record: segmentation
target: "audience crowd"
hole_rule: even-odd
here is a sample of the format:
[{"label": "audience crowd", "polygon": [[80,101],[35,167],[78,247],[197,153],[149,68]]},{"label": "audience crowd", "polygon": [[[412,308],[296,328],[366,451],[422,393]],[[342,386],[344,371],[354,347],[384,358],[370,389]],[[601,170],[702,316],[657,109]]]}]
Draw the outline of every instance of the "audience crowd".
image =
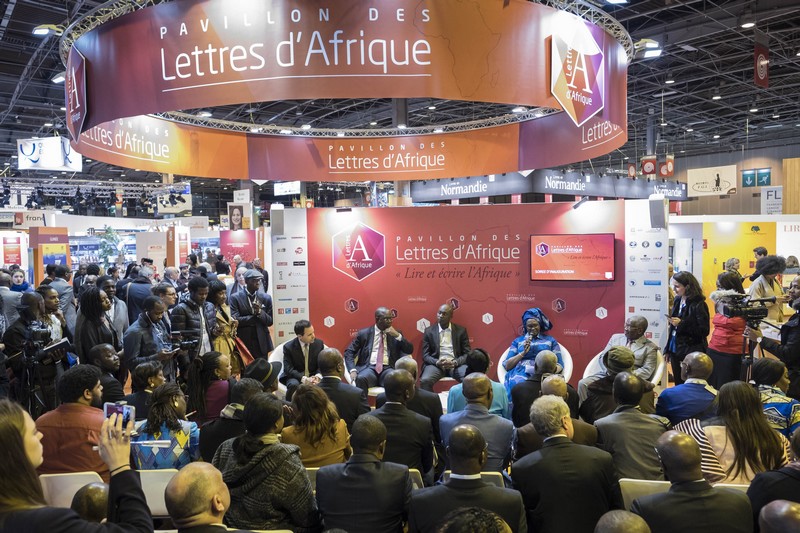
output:
[{"label": "audience crowd", "polygon": [[[489,377],[492,358],[484,349],[471,347],[467,329],[453,322],[456,310],[447,303],[437,310],[437,322],[425,330],[421,359],[399,329],[388,306],[375,310],[375,323],[359,330],[343,352],[325,345],[307,319],[296,322],[293,338],[271,362],[272,301],[265,289],[266,271],[235,256],[232,266],[220,256],[200,265],[195,256],[179,268],[167,268],[159,281],[150,259],[129,267],[121,280],[120,269],[85,265],[73,280],[65,265],[49,266],[47,280],[36,289],[15,271],[0,272],[0,325],[5,356],[0,364],[0,446],[8,455],[0,465],[0,532],[140,532],[174,528],[183,533],[264,530],[374,532],[705,532],[800,531],[800,319],[796,313],[783,325],[780,340],[766,339],[755,323],[728,319],[724,306],[744,292],[735,262],[718,278],[711,344],[707,340],[712,322],[699,283],[688,271],[674,275],[669,337],[663,352],[676,385],[655,389],[665,365],[658,347],[646,338],[647,319],[635,315],[609,341],[575,389],[564,380],[562,346],[549,334],[553,323],[536,307],[522,316],[523,335],[513,340],[495,381]],[[77,490],[70,508],[52,507],[39,475],[95,472],[102,480]],[[776,279],[784,260],[764,254],[757,264],[755,296],[778,293],[778,301],[800,308],[800,280],[794,279],[784,297]],[[163,494],[169,516],[152,516],[136,470],[176,469]],[[442,379],[454,381],[445,403],[434,389]],[[367,398],[382,386],[371,409]],[[782,316],[781,305],[767,312]]]}]

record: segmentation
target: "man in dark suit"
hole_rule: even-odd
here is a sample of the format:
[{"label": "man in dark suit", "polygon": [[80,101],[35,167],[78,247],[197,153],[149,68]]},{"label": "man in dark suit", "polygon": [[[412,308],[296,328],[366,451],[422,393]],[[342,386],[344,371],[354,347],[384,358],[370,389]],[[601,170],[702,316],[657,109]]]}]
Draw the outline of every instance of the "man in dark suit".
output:
[{"label": "man in dark suit", "polygon": [[451,434],[455,427],[466,424],[476,427],[480,431],[488,446],[485,467],[486,471],[504,472],[510,460],[511,450],[514,434],[514,426],[510,421],[495,414],[491,414],[488,410],[493,398],[493,392],[490,380],[485,374],[475,372],[468,375],[463,382],[463,394],[468,402],[464,410],[444,415],[441,419],[441,431],[445,446],[450,446]]},{"label": "man in dark suit", "polygon": [[164,495],[166,507],[174,525],[179,533],[218,533],[222,531],[245,533],[245,530],[227,530],[223,523],[224,516],[231,504],[231,496],[220,471],[208,462],[196,462],[188,465],[175,474],[167,485]]},{"label": "man in dark suit", "polygon": [[305,383],[315,384],[319,381],[318,370],[318,356],[325,346],[322,340],[316,338],[314,328],[310,321],[304,319],[296,322],[294,326],[294,331],[296,338],[284,344],[283,349],[283,372],[280,381],[286,385],[287,390],[286,399],[290,401],[298,384]]},{"label": "man in dark suit", "polygon": [[701,466],[701,451],[696,441],[688,435],[675,431],[667,431],[658,439],[656,449],[662,463],[665,475],[671,484],[668,492],[639,497],[632,502],[631,511],[642,516],[651,528],[652,533],[673,533],[681,531],[724,531],[728,533],[749,533],[753,531],[753,518],[750,503],[746,495],[738,490],[712,487],[703,477]]},{"label": "man in dark suit", "polygon": [[119,369],[120,365],[120,360],[114,347],[109,344],[98,344],[91,348],[87,355],[88,363],[93,365],[99,368],[101,373],[100,377],[100,381],[102,388],[102,403],[113,403],[125,400],[125,394],[122,386],[115,376]]},{"label": "man in dark suit", "polygon": [[793,433],[790,443],[796,461],[776,470],[763,472],[756,474],[750,485],[747,494],[750,499],[754,518],[754,524],[758,523],[759,514],[764,506],[775,500],[786,500],[800,503],[800,461],[800,428]]},{"label": "man in dark suit", "polygon": [[245,273],[246,291],[239,291],[230,297],[231,316],[238,321],[237,337],[245,344],[252,356],[266,358],[274,346],[268,329],[273,323],[273,316],[272,300],[270,296],[259,290],[263,276],[256,269],[250,269]]},{"label": "man in dark suit", "polygon": [[422,354],[424,364],[421,378],[420,388],[431,392],[435,383],[443,377],[447,376],[452,377],[460,382],[466,374],[466,357],[470,350],[469,336],[465,328],[451,322],[454,309],[450,304],[443,304],[437,312],[437,323],[426,328],[423,335]]},{"label": "man in dark suit", "polygon": [[352,379],[358,387],[367,392],[370,387],[383,386],[383,382],[387,372],[393,368],[397,360],[405,354],[413,354],[413,345],[403,337],[402,333],[395,329],[392,324],[394,318],[391,310],[385,307],[381,307],[375,310],[375,325],[359,331],[344,352],[344,357]]},{"label": "man in dark suit", "polygon": [[431,420],[406,408],[406,404],[414,393],[414,379],[406,370],[393,370],[387,374],[384,385],[387,401],[383,407],[367,414],[379,418],[387,428],[387,443],[384,457],[385,461],[403,464],[420,472],[428,486],[433,482],[432,468],[434,455],[433,450],[433,437]]},{"label": "man in dark suit", "polygon": [[608,453],[596,448],[578,445],[572,442],[573,428],[568,406],[563,399],[547,394],[536,400],[531,409],[531,420],[536,430],[544,439],[543,447],[513,464],[511,474],[514,488],[521,492],[527,510],[529,527],[538,533],[592,533],[599,518],[610,509],[623,509],[623,502],[618,481],[615,475],[612,458]]},{"label": "man in dark suit", "polygon": [[[516,385],[511,389],[512,411],[512,419],[514,426],[518,428],[530,423],[530,408],[534,400],[538,398],[541,394],[542,379],[545,374],[556,374],[558,367],[558,360],[556,354],[549,350],[542,350],[536,357],[534,363],[534,374]],[[570,408],[571,417],[575,420],[578,416],[578,398],[577,391],[570,385],[566,383],[568,395],[565,400]]]},{"label": "man in dark suit", "polygon": [[524,533],[528,531],[522,496],[515,490],[495,487],[484,482],[480,479],[487,457],[486,441],[478,428],[468,424],[455,426],[451,432],[447,449],[448,461],[452,469],[449,480],[442,485],[418,490],[412,493],[411,506],[409,516],[409,533],[424,533],[433,532],[441,517],[453,510],[464,507],[480,507],[496,513],[502,517],[514,533]]},{"label": "man in dark suit", "polygon": [[[438,394],[417,387],[412,398],[410,398],[406,404],[407,408],[431,420],[434,436],[434,440],[438,445],[442,442],[440,433],[439,424],[443,411],[440,398]],[[417,363],[411,356],[406,356],[399,359],[395,364],[395,368],[408,371],[416,382],[418,367]],[[381,393],[376,398],[376,408],[382,407],[386,402],[386,393]],[[441,449],[442,455],[445,449]]]},{"label": "man in dark suit", "polygon": [[377,417],[360,417],[353,426],[350,442],[354,452],[345,464],[322,466],[316,474],[316,497],[326,530],[338,529],[353,533],[371,533],[376,532],[401,533],[408,513],[412,490],[412,485],[407,466],[383,461],[388,430]]},{"label": "man in dark suit", "polygon": [[[533,424],[530,422],[524,426],[516,429],[515,461],[527,455],[542,448],[543,439],[534,429]],[[597,442],[597,429],[592,425],[573,417],[572,421],[573,429],[572,441],[577,444],[589,446],[595,446]],[[543,380],[541,387],[541,395],[552,395],[567,400],[567,385],[562,375],[550,375]]]},{"label": "man in dark suit", "polygon": [[332,348],[328,348],[319,353],[318,360],[318,370],[323,375],[318,386],[325,391],[329,398],[336,406],[340,417],[346,422],[348,430],[352,432],[353,424],[358,417],[370,411],[365,391],[343,382],[344,374],[344,361],[340,352]]}]

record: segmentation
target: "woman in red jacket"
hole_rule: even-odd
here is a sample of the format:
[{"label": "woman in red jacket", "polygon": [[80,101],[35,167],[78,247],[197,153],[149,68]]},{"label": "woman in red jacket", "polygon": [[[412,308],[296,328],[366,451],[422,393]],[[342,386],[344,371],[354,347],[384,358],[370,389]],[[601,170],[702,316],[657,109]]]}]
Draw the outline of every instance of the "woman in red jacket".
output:
[{"label": "woman in red jacket", "polygon": [[730,303],[730,296],[738,294],[743,296],[744,292],[741,279],[736,273],[728,271],[720,274],[717,280],[717,290],[709,296],[715,304],[715,314],[712,321],[714,327],[708,347],[707,352],[714,364],[714,369],[708,380],[709,384],[718,389],[726,383],[740,379],[744,344],[744,339],[743,335],[746,324],[744,317],[725,317],[722,312],[724,306]]}]

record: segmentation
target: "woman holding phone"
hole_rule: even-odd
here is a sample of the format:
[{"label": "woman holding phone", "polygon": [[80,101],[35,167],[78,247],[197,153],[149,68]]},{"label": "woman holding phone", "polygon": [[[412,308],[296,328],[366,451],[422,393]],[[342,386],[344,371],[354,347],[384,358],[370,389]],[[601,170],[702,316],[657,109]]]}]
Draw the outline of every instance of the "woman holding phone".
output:
[{"label": "woman holding phone", "polygon": [[687,354],[696,351],[705,352],[708,345],[706,340],[710,330],[710,322],[709,311],[700,285],[696,278],[688,271],[675,273],[672,279],[672,286],[675,293],[675,300],[670,315],[666,317],[669,323],[668,343],[664,355],[671,365],[676,386],[684,382],[681,377],[681,363]]},{"label": "woman holding phone", "polygon": [[0,448],[4,451],[5,459],[0,462],[0,532],[55,533],[139,533],[152,532],[154,528],[145,497],[138,476],[130,467],[130,436],[133,429],[133,421],[123,426],[121,417],[114,415],[104,421],[100,430],[98,451],[101,458],[107,464],[111,474],[108,497],[110,514],[106,523],[91,523],[81,518],[72,509],[48,507],[35,469],[43,463],[42,437],[30,415],[17,404],[7,400],[0,400]]}]

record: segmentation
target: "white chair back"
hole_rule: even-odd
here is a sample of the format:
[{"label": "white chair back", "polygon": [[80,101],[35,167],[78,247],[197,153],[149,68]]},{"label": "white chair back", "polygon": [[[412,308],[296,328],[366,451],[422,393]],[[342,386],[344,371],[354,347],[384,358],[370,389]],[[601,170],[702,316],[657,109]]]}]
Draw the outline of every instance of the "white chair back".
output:
[{"label": "white chair back", "polygon": [[[604,369],[601,364],[601,357],[606,352],[602,351],[595,356],[594,356],[585,369],[583,375],[583,379],[594,375],[603,373]],[[664,357],[662,352],[658,349],[657,356],[657,366],[655,372],[649,381],[655,385],[659,385],[663,375],[666,366]]]},{"label": "white chair back", "polygon": [[166,508],[165,499],[165,490],[167,485],[174,475],[179,471],[175,469],[163,469],[159,470],[138,470],[140,477],[142,486],[147,502],[149,508],[153,517],[167,517],[169,513]]},{"label": "white chair back", "polygon": [[667,492],[671,484],[667,481],[659,481],[641,480],[624,478],[619,481],[624,503],[625,510],[630,510],[632,504],[635,499],[643,496]]},{"label": "white chair back", "polygon": [[316,492],[316,475],[320,467],[306,467],[306,472],[310,482],[312,489],[312,491]]},{"label": "white chair back", "polygon": [[[281,370],[278,375],[278,380],[282,377],[283,373],[284,347],[285,343],[282,343],[275,347],[268,357],[268,362],[281,362]],[[278,382],[278,387],[277,396],[282,399],[285,399],[287,391],[286,386],[282,383]]]},{"label": "white chair back", "polygon": [[40,481],[43,491],[45,501],[49,506],[66,508],[70,507],[74,496],[80,488],[90,483],[96,482],[103,483],[103,479],[97,473],[93,472],[62,473],[64,474],[43,474],[39,476]]},{"label": "white chair back", "polygon": [[412,489],[414,490],[424,488],[424,484],[422,476],[418,469],[409,469],[409,472],[412,483]]}]

